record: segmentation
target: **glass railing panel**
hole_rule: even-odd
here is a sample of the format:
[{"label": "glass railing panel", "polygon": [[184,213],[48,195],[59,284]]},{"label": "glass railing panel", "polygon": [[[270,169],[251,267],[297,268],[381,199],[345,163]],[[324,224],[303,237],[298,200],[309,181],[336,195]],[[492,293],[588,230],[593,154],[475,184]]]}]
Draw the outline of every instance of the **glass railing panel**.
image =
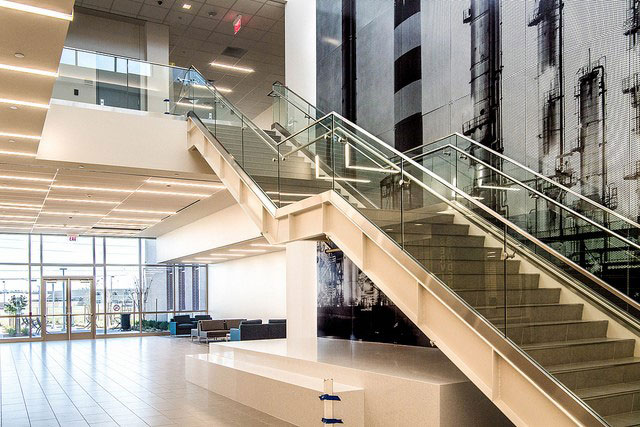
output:
[{"label": "glass railing panel", "polygon": [[283,127],[291,134],[297,132],[325,115],[314,106],[309,103],[285,86],[275,82],[272,93],[274,100],[274,123],[278,123]]},{"label": "glass railing panel", "polygon": [[114,107],[159,113],[168,113],[173,105],[178,101],[179,92],[188,70],[183,68],[157,64],[128,58],[64,47],[59,68],[59,75],[54,85],[52,98],[104,106]]},{"label": "glass railing panel", "polygon": [[[465,205],[471,212],[484,218],[496,227],[504,227],[503,218],[510,222],[509,235],[522,247],[544,259],[578,283],[600,295],[608,295],[608,300],[635,317],[639,313],[622,298],[614,297],[603,286],[606,282],[622,294],[637,301],[638,297],[632,287],[631,268],[639,264],[638,252],[625,240],[585,215],[570,209],[540,192],[498,172],[498,169],[488,169],[489,165],[462,152],[453,150],[447,146],[419,159],[422,165],[479,203],[474,204],[457,196],[456,201]],[[443,169],[442,164],[452,164],[451,150],[456,154],[455,175],[451,175],[451,169]],[[483,208],[498,215],[484,215]],[[472,185],[461,185],[470,180]],[[585,270],[594,276],[585,274]],[[433,185],[432,178],[428,184]]]},{"label": "glass railing panel", "polygon": [[280,171],[280,195],[279,202],[282,207],[307,197],[333,189],[334,164],[333,151],[337,144],[331,139],[332,131],[332,118],[328,117],[311,125],[308,129],[293,135],[279,144],[278,149],[281,156],[279,165]]}]

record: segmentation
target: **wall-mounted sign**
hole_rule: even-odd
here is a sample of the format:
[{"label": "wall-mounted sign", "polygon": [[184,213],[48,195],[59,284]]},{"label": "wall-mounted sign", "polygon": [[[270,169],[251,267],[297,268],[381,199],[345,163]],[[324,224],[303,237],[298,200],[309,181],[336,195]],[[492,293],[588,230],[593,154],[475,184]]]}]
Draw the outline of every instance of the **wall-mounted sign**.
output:
[{"label": "wall-mounted sign", "polygon": [[71,242],[76,242],[78,237],[78,235],[76,234],[68,234],[68,240]]},{"label": "wall-mounted sign", "polygon": [[242,22],[242,15],[238,15],[233,21],[233,23],[234,35],[238,33],[240,31]]}]

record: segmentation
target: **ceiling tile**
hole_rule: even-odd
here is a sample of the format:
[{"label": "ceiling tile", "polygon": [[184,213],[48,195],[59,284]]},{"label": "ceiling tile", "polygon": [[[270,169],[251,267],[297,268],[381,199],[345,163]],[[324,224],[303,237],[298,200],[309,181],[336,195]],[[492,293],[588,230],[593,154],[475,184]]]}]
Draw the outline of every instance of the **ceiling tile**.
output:
[{"label": "ceiling tile", "polygon": [[136,1],[126,0],[114,0],[112,6],[112,10],[116,12],[134,15],[137,15],[140,10],[142,6],[142,3]]},{"label": "ceiling tile", "polygon": [[257,16],[253,16],[247,24],[247,28],[253,28],[261,30],[269,30],[273,26],[276,21],[268,18]]},{"label": "ceiling tile", "polygon": [[167,14],[167,10],[161,7],[153,6],[146,4],[144,4],[140,10],[139,15],[144,18],[149,18],[163,20]]},{"label": "ceiling tile", "polygon": [[209,18],[205,18],[200,16],[196,16],[191,23],[191,26],[198,29],[202,29],[207,30],[210,32],[214,30],[218,24],[219,24],[220,20]]},{"label": "ceiling tile", "polygon": [[238,0],[234,3],[233,8],[238,11],[242,13],[254,14],[262,7],[264,3],[262,2],[251,0]]},{"label": "ceiling tile", "polygon": [[278,19],[284,16],[284,7],[279,5],[272,4],[271,2],[267,2],[265,5],[256,12],[256,15],[263,17],[266,17],[272,19]]}]

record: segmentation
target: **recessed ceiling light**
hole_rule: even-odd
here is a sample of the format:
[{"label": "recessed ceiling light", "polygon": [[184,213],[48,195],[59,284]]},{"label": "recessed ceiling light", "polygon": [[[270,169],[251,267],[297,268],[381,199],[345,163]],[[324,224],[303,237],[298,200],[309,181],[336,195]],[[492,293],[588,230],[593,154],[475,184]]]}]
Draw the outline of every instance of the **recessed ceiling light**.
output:
[{"label": "recessed ceiling light", "polygon": [[0,98],[0,103],[18,105],[31,107],[45,109],[49,109],[49,105],[47,104],[36,103],[27,101],[16,100]]},{"label": "recessed ceiling light", "polygon": [[71,21],[73,20],[73,15],[55,11],[49,9],[32,6],[14,2],[6,0],[0,0],[0,7],[2,7],[25,12],[30,13]]},{"label": "recessed ceiling light", "polygon": [[214,67],[231,70],[249,73],[251,73],[255,71],[254,69],[246,67],[236,66],[214,62],[211,62],[210,65]]},{"label": "recessed ceiling light", "polygon": [[4,175],[0,175],[0,179],[15,180],[33,181],[38,182],[51,182],[54,180],[51,178],[46,178],[26,177],[16,176]]},{"label": "recessed ceiling light", "polygon": [[9,107],[11,110],[17,110],[18,108],[17,106],[13,105]]},{"label": "recessed ceiling light", "polygon": [[27,157],[36,157],[36,154],[34,153],[17,152],[7,151],[0,151],[0,155],[20,156]]},{"label": "recessed ceiling light", "polygon": [[49,77],[53,77],[58,78],[58,72],[54,71],[49,71],[29,68],[16,66],[5,64],[0,64],[0,69],[11,71],[40,75]]},{"label": "recessed ceiling light", "polygon": [[41,192],[47,192],[50,190],[41,188],[21,187],[17,187],[2,185],[0,185],[0,190],[20,191]]},{"label": "recessed ceiling light", "polygon": [[193,103],[183,102],[176,102],[176,105],[188,107],[199,108],[210,110],[213,110],[213,106],[207,105],[201,105]]},{"label": "recessed ceiling light", "polygon": [[190,4],[184,3],[186,4],[183,4],[182,8],[187,10],[191,9],[192,5]]},{"label": "recessed ceiling light", "polygon": [[75,216],[96,217],[102,217],[105,215],[103,214],[90,213],[74,212],[70,212],[48,211],[42,211],[41,214],[46,215],[52,215],[70,216]]},{"label": "recessed ceiling light", "polygon": [[18,134],[14,133],[0,132],[0,137],[8,137],[26,139],[36,140],[40,140],[42,138],[39,136],[30,135]]},{"label": "recessed ceiling light", "polygon": [[164,211],[148,210],[126,209],[118,209],[120,208],[112,210],[115,212],[120,212],[137,213],[154,214],[173,215],[177,213],[174,211]]},{"label": "recessed ceiling light", "polygon": [[234,91],[231,89],[222,87],[214,86],[217,91],[223,93],[230,93]]},{"label": "recessed ceiling light", "polygon": [[130,223],[156,223],[162,221],[159,219],[148,219],[132,218],[110,217],[106,217],[102,219],[105,221],[124,221]]},{"label": "recessed ceiling light", "polygon": [[256,247],[275,248],[284,248],[287,246],[285,245],[274,245],[259,243],[254,243],[249,246]]},{"label": "recessed ceiling light", "polygon": [[238,252],[255,253],[259,253],[268,252],[264,249],[229,249],[230,252]]},{"label": "recessed ceiling light", "polygon": [[64,185],[54,184],[50,187],[55,188],[89,191],[97,191],[125,193],[141,193],[146,194],[169,195],[181,196],[190,197],[196,197],[205,198],[210,196],[212,194],[188,193],[177,192],[154,190],[123,189],[100,187],[88,187],[82,186]]},{"label": "recessed ceiling light", "polygon": [[23,53],[18,52],[14,53],[15,54],[13,55],[17,58],[21,59],[25,57],[25,55]]},{"label": "recessed ceiling light", "polygon": [[226,257],[242,257],[247,256],[244,254],[232,254],[226,253],[222,254],[216,253],[212,253],[211,256],[217,257],[221,256]]},{"label": "recessed ceiling light", "polygon": [[113,201],[93,200],[79,199],[57,198],[53,198],[49,197],[45,200],[48,201],[55,201],[66,202],[79,203],[102,204],[109,204],[116,205],[122,202],[118,201]]},{"label": "recessed ceiling light", "polygon": [[171,181],[159,180],[150,178],[145,181],[151,184],[170,185],[183,186],[195,187],[214,188],[224,188],[224,185],[220,183],[197,183],[185,182]]}]

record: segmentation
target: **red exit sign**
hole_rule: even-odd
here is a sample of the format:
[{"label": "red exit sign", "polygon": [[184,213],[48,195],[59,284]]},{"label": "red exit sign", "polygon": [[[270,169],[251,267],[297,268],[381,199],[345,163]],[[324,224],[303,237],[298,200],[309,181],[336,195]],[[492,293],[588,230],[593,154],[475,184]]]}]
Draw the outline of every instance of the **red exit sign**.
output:
[{"label": "red exit sign", "polygon": [[233,23],[234,35],[238,33],[240,31],[242,22],[242,15],[238,15],[234,20]]}]

